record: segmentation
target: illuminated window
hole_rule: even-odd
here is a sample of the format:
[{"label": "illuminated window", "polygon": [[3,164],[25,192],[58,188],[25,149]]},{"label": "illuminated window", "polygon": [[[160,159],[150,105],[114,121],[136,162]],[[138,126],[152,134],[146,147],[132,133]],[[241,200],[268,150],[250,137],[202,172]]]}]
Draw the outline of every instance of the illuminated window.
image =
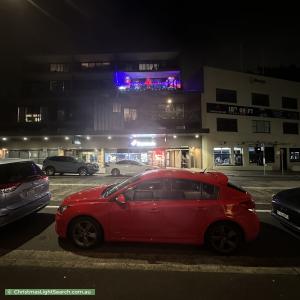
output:
[{"label": "illuminated window", "polygon": [[184,104],[178,103],[170,103],[166,104],[159,104],[158,109],[159,110],[158,114],[158,118],[161,119],[184,119]]},{"label": "illuminated window", "polygon": [[82,62],[81,64],[81,68],[84,70],[90,70],[102,68],[110,66],[110,62]]},{"label": "illuminated window", "polygon": [[155,63],[156,64],[150,63],[140,63],[139,66],[139,70],[142,71],[157,71],[159,68],[159,64]]},{"label": "illuminated window", "polygon": [[69,65],[67,64],[50,64],[50,72],[69,72]]},{"label": "illuminated window", "polygon": [[300,148],[290,148],[290,162],[300,162]]},{"label": "illuminated window", "polygon": [[232,164],[231,159],[231,148],[227,148],[217,147],[213,149],[214,153],[214,161],[215,165],[230,165]]},{"label": "illuminated window", "polygon": [[124,108],[124,120],[125,122],[130,121],[135,121],[137,118],[137,110],[132,108]]},{"label": "illuminated window", "polygon": [[120,113],[121,111],[121,104],[119,103],[113,103],[113,112],[117,112]]}]

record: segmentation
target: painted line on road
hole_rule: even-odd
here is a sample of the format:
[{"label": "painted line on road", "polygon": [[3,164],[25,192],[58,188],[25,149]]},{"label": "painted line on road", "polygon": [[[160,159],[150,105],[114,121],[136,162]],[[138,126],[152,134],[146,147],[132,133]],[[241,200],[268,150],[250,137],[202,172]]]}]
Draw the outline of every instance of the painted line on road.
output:
[{"label": "painted line on road", "polygon": [[56,209],[60,206],[55,206],[49,205],[45,207],[48,208],[56,208]]},{"label": "painted line on road", "polygon": [[50,186],[91,186],[95,187],[100,185],[97,183],[93,184],[79,183],[51,183],[50,181]]},{"label": "painted line on road", "polygon": [[300,272],[300,267],[279,267],[247,266],[216,264],[204,264],[202,263],[192,264],[176,262],[172,262],[158,261],[154,264],[145,259],[115,258],[91,257],[78,255],[72,252],[58,251],[24,250],[15,250],[0,258],[0,267],[10,267],[29,266],[49,268],[85,269],[112,270],[150,271],[163,272],[187,272],[210,273],[229,273],[253,275],[259,274],[272,275],[290,275],[299,276]]}]

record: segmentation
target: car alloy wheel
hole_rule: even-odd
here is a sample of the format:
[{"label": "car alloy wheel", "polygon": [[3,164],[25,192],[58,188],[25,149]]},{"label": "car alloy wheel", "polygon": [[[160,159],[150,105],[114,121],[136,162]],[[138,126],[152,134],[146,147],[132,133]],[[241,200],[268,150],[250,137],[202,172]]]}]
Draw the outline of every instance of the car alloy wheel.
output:
[{"label": "car alloy wheel", "polygon": [[52,167],[47,167],[45,170],[47,176],[51,176],[55,175],[55,169]]},{"label": "car alloy wheel", "polygon": [[232,224],[228,222],[222,222],[216,224],[209,228],[206,236],[208,245],[215,251],[222,254],[230,254],[236,251],[240,245],[242,240],[242,235],[240,230],[237,225]]},{"label": "car alloy wheel", "polygon": [[112,175],[115,176],[119,176],[120,174],[120,170],[116,168],[114,168],[111,172]]},{"label": "car alloy wheel", "polygon": [[79,170],[79,174],[80,176],[84,176],[88,174],[88,172],[86,168],[80,168]]},{"label": "car alloy wheel", "polygon": [[87,217],[81,217],[72,222],[71,229],[70,234],[71,232],[71,237],[74,243],[78,246],[82,248],[90,248],[98,244],[101,239],[102,235],[102,232],[98,223],[92,219]]}]

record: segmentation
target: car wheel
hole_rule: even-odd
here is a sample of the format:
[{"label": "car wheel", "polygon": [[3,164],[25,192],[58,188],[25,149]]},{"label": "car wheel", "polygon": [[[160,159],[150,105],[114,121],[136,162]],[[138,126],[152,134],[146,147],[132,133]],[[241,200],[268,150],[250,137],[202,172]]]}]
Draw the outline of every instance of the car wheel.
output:
[{"label": "car wheel", "polygon": [[81,248],[83,248],[87,249],[96,246],[99,242],[103,240],[103,234],[102,230],[100,226],[94,219],[87,217],[79,217],[72,221],[70,228],[69,235],[75,245]]},{"label": "car wheel", "polygon": [[120,170],[116,168],[114,168],[114,170],[113,168],[111,172],[112,176],[119,176],[120,174]]},{"label": "car wheel", "polygon": [[55,174],[55,169],[52,167],[46,167],[45,172],[47,176],[54,176]]},{"label": "car wheel", "polygon": [[221,254],[231,254],[235,252],[239,247],[242,241],[242,232],[240,228],[236,225],[232,223],[228,222],[219,222],[209,227],[209,228],[206,234],[206,242],[211,249]]},{"label": "car wheel", "polygon": [[78,171],[78,172],[80,176],[84,176],[88,174],[88,172],[86,168],[80,168]]}]

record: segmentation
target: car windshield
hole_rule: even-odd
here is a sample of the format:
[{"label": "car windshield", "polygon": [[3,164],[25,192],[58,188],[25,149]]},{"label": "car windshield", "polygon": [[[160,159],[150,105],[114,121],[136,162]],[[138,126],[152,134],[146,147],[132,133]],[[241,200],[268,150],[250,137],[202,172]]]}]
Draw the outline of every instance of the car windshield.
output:
[{"label": "car windshield", "polygon": [[120,190],[126,186],[134,182],[139,180],[141,176],[140,174],[137,175],[132,177],[128,179],[122,181],[118,183],[108,187],[104,192],[102,195],[103,197],[107,197],[111,195],[119,190]]}]

